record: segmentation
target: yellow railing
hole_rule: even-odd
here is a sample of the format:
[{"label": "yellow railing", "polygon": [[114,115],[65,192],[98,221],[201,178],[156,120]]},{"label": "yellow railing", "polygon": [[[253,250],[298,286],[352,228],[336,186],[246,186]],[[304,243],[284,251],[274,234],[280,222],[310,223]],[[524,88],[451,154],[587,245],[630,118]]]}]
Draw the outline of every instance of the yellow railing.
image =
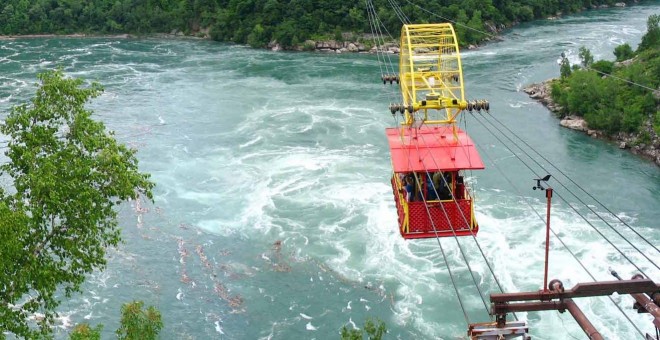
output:
[{"label": "yellow railing", "polygon": [[408,203],[405,197],[402,193],[402,190],[406,190],[403,187],[399,177],[396,173],[393,173],[393,177],[396,184],[396,191],[398,196],[398,200],[402,207],[404,212],[404,217],[403,222],[401,226],[403,233],[409,233],[409,212]]}]

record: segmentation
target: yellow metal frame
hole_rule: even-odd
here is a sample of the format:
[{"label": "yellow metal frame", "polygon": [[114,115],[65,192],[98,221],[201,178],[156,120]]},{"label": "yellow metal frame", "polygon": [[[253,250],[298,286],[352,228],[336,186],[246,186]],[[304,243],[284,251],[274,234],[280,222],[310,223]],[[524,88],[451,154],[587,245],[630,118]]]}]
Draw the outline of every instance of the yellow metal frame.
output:
[{"label": "yellow metal frame", "polygon": [[409,233],[409,212],[408,203],[404,196],[402,195],[401,190],[403,187],[399,177],[396,173],[393,173],[393,177],[396,183],[397,191],[397,193],[399,197],[399,201],[404,211],[404,219],[401,228],[404,233]]},{"label": "yellow metal frame", "polygon": [[[461,59],[457,39],[453,26],[447,22],[440,24],[415,24],[403,25],[401,33],[399,71],[400,75],[400,86],[405,107],[405,117],[402,127],[409,127],[416,123],[412,113],[423,109],[421,120],[424,124],[455,124],[457,115],[463,110],[467,108],[464,91]],[[434,111],[438,112],[437,116],[433,116]],[[444,118],[441,111],[445,113]]]}]

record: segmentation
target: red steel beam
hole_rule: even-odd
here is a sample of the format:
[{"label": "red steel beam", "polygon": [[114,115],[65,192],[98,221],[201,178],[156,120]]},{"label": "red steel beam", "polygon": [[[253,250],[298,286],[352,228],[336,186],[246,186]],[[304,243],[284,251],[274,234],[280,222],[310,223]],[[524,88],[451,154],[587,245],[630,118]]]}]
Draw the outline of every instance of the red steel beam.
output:
[{"label": "red steel beam", "polygon": [[644,294],[631,294],[632,297],[649,313],[654,316],[653,324],[658,328],[660,328],[660,308],[650,299]]},{"label": "red steel beam", "polygon": [[571,289],[564,292],[549,291],[491,294],[490,299],[492,303],[502,303],[516,301],[530,301],[534,300],[547,301],[555,299],[561,299],[610,295],[616,292],[620,294],[625,294],[648,293],[660,290],[660,285],[656,284],[651,280],[647,279],[636,279],[634,280],[608,281],[585,283],[579,283]]},{"label": "red steel beam", "polygon": [[587,335],[589,339],[594,340],[603,340],[603,338],[599,332],[595,328],[588,319],[582,312],[572,299],[567,299],[563,301],[568,310],[573,317]]},{"label": "red steel beam", "polygon": [[537,311],[558,310],[562,311],[567,309],[566,305],[561,301],[543,301],[541,302],[524,302],[512,303],[492,304],[491,309],[491,315],[505,314],[513,312],[526,312]]}]

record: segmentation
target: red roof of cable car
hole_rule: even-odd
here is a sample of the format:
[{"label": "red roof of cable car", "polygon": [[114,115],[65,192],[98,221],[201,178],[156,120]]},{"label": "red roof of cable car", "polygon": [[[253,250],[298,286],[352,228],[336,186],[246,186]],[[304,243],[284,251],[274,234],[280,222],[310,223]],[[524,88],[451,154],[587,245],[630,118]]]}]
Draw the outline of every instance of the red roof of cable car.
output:
[{"label": "red roof of cable car", "polygon": [[394,172],[433,171],[453,171],[465,169],[484,169],[484,165],[473,142],[468,135],[457,127],[457,133],[458,139],[455,140],[451,126],[423,126],[417,129],[411,128],[404,128],[402,137],[400,128],[387,128],[386,132],[389,143]]}]

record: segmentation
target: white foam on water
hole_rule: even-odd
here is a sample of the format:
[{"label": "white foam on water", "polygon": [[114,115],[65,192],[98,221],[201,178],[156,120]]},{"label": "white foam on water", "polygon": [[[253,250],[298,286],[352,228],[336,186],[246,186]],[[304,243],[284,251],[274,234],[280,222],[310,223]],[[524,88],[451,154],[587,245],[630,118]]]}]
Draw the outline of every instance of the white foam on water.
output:
[{"label": "white foam on water", "polygon": [[215,331],[220,334],[224,335],[225,334],[220,324],[220,322],[219,320],[214,322],[215,327]]}]

